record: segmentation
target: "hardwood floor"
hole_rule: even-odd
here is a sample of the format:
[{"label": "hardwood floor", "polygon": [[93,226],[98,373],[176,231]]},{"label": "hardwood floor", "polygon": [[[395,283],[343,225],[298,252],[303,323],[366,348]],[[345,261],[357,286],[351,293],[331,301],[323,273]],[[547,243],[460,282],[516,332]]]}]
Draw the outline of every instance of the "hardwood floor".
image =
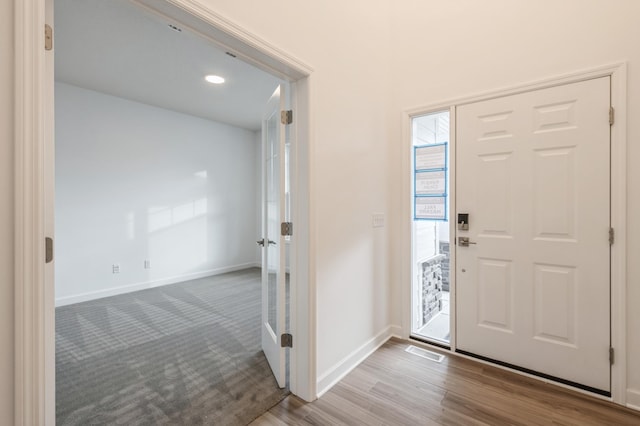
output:
[{"label": "hardwood floor", "polygon": [[640,425],[640,413],[599,399],[473,361],[448,355],[440,364],[405,352],[408,342],[392,339],[383,346],[317,401],[307,403],[291,395],[253,422],[252,426],[313,425],[582,425]]}]

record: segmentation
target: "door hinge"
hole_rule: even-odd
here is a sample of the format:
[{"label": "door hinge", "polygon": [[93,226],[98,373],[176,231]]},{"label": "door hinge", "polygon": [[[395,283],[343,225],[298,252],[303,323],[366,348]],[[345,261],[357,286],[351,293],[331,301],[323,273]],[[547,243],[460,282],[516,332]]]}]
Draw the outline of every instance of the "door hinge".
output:
[{"label": "door hinge", "polygon": [[49,263],[53,261],[53,239],[49,237],[45,237],[45,263]]},{"label": "door hinge", "polygon": [[285,125],[291,124],[293,121],[293,111],[291,110],[287,110],[285,111],[281,111],[281,123]]},{"label": "door hinge", "polygon": [[615,120],[615,111],[613,107],[610,107],[609,112],[609,124],[612,125],[614,124]]},{"label": "door hinge", "polygon": [[614,228],[610,227],[609,230],[609,241],[610,245],[613,245],[615,238],[615,233]]},{"label": "door hinge", "polygon": [[45,24],[45,50],[49,51],[52,50],[53,46],[53,31],[51,26],[47,24]]},{"label": "door hinge", "polygon": [[285,347],[292,348],[292,344],[293,338],[292,340],[292,335],[288,333],[285,333],[281,335],[281,347]]},{"label": "door hinge", "polygon": [[615,357],[614,348],[610,347],[609,350],[609,359],[610,365],[613,365],[615,360]]},{"label": "door hinge", "polygon": [[293,232],[293,226],[292,222],[285,222],[281,223],[281,235],[284,236],[291,236]]}]

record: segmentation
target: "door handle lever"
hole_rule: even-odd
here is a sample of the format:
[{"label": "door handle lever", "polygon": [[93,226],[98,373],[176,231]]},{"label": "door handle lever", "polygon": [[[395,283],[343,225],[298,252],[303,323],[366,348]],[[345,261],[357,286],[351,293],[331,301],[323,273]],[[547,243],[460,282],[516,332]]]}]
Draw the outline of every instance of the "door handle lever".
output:
[{"label": "door handle lever", "polygon": [[260,239],[262,240],[258,240],[256,241],[257,245],[264,247],[264,239]]},{"label": "door handle lever", "polygon": [[471,244],[478,244],[475,242],[470,241],[469,237],[458,237],[458,245],[462,247],[467,247]]}]

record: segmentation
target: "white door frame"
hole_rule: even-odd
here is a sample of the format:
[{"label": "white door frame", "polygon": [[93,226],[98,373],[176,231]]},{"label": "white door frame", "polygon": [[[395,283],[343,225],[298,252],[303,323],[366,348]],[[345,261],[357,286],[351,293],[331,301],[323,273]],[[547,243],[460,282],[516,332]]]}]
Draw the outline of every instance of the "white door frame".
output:
[{"label": "white door frame", "polygon": [[[53,84],[52,52],[45,52],[43,28],[52,19],[47,19],[46,11],[52,12],[52,0],[14,0],[15,72],[15,257],[14,425],[55,425],[55,358],[53,264],[45,264],[45,236],[53,236],[53,168],[54,164],[53,123]],[[144,0],[170,15],[195,26],[197,31],[262,69],[289,81],[292,92],[291,100],[295,115],[291,136],[294,143],[291,148],[292,221],[296,224],[291,244],[291,279],[293,284],[291,291],[291,331],[295,339],[290,358],[290,390],[308,402],[316,398],[315,271],[313,242],[314,236],[312,200],[313,170],[310,157],[313,143],[311,115],[312,68],[273,45],[247,31],[194,0],[169,0],[162,2]]]},{"label": "white door frame", "polygon": [[[626,405],[627,396],[626,369],[626,268],[627,164],[627,62],[620,62],[491,91],[447,100],[428,105],[403,110],[403,140],[402,187],[404,200],[402,208],[402,324],[402,337],[408,339],[411,332],[411,279],[412,275],[411,252],[411,210],[412,206],[411,189],[411,121],[414,117],[445,110],[451,110],[450,173],[450,186],[451,214],[455,214],[455,152],[456,146],[455,123],[455,108],[465,104],[607,76],[611,76],[611,104],[615,110],[615,122],[611,129],[611,225],[615,230],[615,242],[611,247],[611,345],[615,350],[615,360],[611,372],[611,398],[601,397],[622,405]],[[451,299],[455,301],[455,250],[451,249],[450,253]],[[455,333],[451,332],[451,353],[457,356],[467,357],[455,352],[456,346]],[[450,303],[451,314],[455,327],[455,303]],[[451,222],[451,236],[455,235],[455,223]]]}]

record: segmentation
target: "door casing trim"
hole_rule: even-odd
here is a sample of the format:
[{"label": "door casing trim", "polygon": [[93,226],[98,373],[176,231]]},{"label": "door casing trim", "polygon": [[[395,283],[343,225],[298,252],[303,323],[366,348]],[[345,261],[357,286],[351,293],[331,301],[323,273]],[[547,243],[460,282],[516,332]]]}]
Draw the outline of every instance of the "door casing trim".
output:
[{"label": "door casing trim", "polygon": [[[455,123],[455,107],[471,103],[608,76],[611,78],[611,105],[615,110],[615,122],[611,129],[611,226],[615,229],[616,237],[615,242],[611,247],[611,345],[615,349],[616,359],[611,368],[611,398],[604,398],[621,405],[626,405],[627,383],[626,317],[627,207],[627,61],[614,63],[555,76],[526,83],[450,99],[430,104],[408,108],[403,111],[402,124],[403,151],[402,162],[402,186],[403,196],[401,225],[402,263],[401,269],[402,295],[402,338],[408,339],[411,333],[411,287],[412,277],[411,252],[411,199],[410,195],[411,183],[411,120],[415,117],[449,109],[451,113],[451,126],[452,130],[450,143],[451,155],[451,214],[455,213],[455,152],[456,146]],[[451,250],[450,273],[452,285],[451,298],[455,301],[455,250]],[[457,355],[456,350],[455,332],[451,332],[451,353]],[[452,331],[455,331],[455,303],[451,303]],[[452,231],[451,235],[455,235],[454,221],[450,221]]]},{"label": "door casing trim", "polygon": [[[45,52],[43,30],[53,0],[14,0],[15,72],[14,110],[15,150],[15,199],[14,360],[14,425],[55,425],[55,362],[53,265],[44,263],[44,237],[53,235],[52,181],[53,161],[52,93],[53,70],[46,66],[53,52]],[[311,118],[312,68],[275,46],[251,33],[194,0],[167,0],[166,5],[175,7],[193,18],[205,23],[205,27],[224,39],[224,45],[239,53],[241,57],[270,72],[288,78],[292,91],[292,106],[297,110],[292,132],[295,142],[291,155],[296,164],[292,169],[292,218],[296,223],[296,235],[292,242],[292,282],[297,282],[297,288],[292,290],[292,331],[296,336],[296,345],[291,351],[291,391],[309,402],[317,397],[316,362],[316,318],[313,197],[314,169],[311,163],[313,148],[313,135]]]}]

